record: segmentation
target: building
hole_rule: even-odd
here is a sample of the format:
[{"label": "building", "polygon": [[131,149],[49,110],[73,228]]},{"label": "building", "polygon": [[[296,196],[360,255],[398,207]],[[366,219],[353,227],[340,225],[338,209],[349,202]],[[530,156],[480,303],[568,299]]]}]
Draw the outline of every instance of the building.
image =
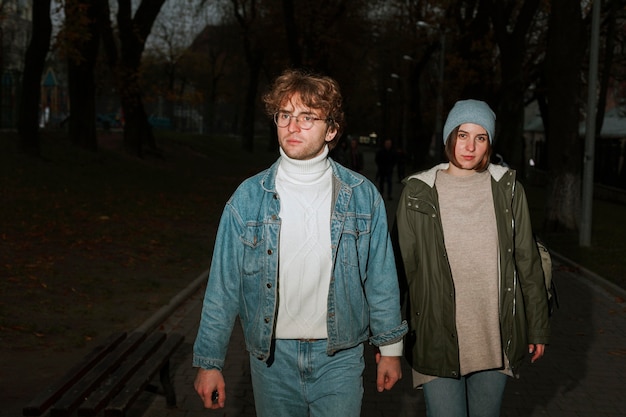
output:
[{"label": "building", "polygon": [[[604,185],[626,189],[626,170],[624,166],[624,160],[626,156],[626,105],[615,105],[608,109],[605,114],[600,134],[595,141],[594,182]],[[542,169],[547,169],[546,162],[545,133],[542,119],[534,102],[526,110],[526,120],[524,129],[525,145],[526,152],[525,159],[529,165]],[[583,141],[586,134],[586,123],[583,119],[579,126],[579,135]]]}]

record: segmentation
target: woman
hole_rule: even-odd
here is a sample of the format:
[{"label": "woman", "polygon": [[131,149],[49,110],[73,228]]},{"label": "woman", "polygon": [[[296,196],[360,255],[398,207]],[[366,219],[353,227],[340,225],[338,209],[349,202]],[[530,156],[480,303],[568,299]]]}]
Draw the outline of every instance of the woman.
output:
[{"label": "woman", "polygon": [[423,388],[428,416],[498,416],[507,377],[516,375],[527,352],[531,353],[532,363],[542,356],[549,337],[549,327],[546,294],[540,258],[534,239],[524,190],[515,177],[515,170],[489,163],[495,126],[495,114],[484,101],[464,100],[456,103],[450,112],[443,129],[446,156],[449,162],[410,176],[406,181],[397,212],[398,240],[407,280],[410,305],[410,336],[407,345],[407,356],[412,366],[414,386]]}]

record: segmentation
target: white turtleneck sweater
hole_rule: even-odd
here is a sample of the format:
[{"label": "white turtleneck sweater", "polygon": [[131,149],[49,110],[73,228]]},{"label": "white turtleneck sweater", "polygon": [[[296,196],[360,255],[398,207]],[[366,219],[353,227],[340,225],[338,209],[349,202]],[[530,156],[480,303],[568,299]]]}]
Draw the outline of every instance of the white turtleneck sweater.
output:
[{"label": "white turtleneck sweater", "polygon": [[310,160],[295,160],[290,158],[281,150],[281,158],[276,177],[276,188],[280,198],[281,206],[280,210],[281,226],[279,249],[279,301],[276,328],[276,337],[280,339],[327,339],[326,317],[327,313],[327,301],[332,269],[332,258],[330,236],[330,225],[332,190],[332,171],[328,158],[327,146],[322,154]]}]

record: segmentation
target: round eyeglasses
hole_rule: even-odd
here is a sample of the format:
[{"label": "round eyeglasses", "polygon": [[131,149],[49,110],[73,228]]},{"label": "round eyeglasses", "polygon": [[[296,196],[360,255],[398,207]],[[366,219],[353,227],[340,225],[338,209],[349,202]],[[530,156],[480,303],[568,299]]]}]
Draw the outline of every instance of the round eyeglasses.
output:
[{"label": "round eyeglasses", "polygon": [[296,116],[289,114],[291,113],[285,112],[280,111],[274,114],[274,121],[277,126],[282,128],[287,127],[291,122],[291,118],[295,119],[298,126],[302,129],[307,130],[312,128],[315,121],[322,120],[328,122],[332,119],[327,118],[325,119],[319,118],[311,114],[303,113]]}]

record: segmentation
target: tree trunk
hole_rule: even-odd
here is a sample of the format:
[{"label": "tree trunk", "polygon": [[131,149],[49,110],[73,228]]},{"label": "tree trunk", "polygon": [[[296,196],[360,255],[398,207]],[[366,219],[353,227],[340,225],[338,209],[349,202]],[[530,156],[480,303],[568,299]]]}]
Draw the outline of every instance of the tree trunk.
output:
[{"label": "tree trunk", "polygon": [[156,151],[156,142],[144,108],[141,90],[139,82],[139,68],[146,40],[165,0],[143,0],[132,19],[131,0],[118,0],[118,13],[117,17],[121,48],[121,59],[118,65],[118,75],[123,113],[125,118],[124,137],[124,146],[127,151],[137,156],[142,156],[144,151],[144,145],[148,146],[151,150]]},{"label": "tree trunk", "polygon": [[249,73],[248,85],[245,98],[244,106],[243,131],[242,145],[243,149],[249,152],[253,152],[254,148],[254,136],[255,116],[256,102],[258,89],[259,77],[262,67],[263,57],[263,53],[253,53],[251,57],[248,61]]},{"label": "tree trunk", "polygon": [[441,153],[436,151],[434,155],[430,155],[430,149],[434,138],[437,151],[443,148],[442,138],[438,137],[436,122],[429,125],[424,122],[422,94],[420,90],[421,80],[425,73],[428,64],[437,50],[441,53],[441,45],[438,43],[431,43],[427,48],[421,58],[413,66],[409,76],[408,82],[410,94],[408,103],[409,111],[408,111],[410,123],[412,125],[411,132],[405,145],[411,162],[411,168],[416,169],[422,169],[427,165],[443,161]]},{"label": "tree trunk", "polygon": [[88,22],[83,30],[87,33],[83,36],[75,37],[75,44],[71,45],[72,51],[68,55],[68,89],[71,112],[68,131],[71,143],[81,148],[97,152],[98,147],[96,129],[96,120],[95,99],[96,89],[94,75],[100,41],[99,20],[98,6],[89,0],[69,0],[65,2],[66,21],[70,21],[69,25],[76,26],[78,21],[86,17]]},{"label": "tree trunk", "polygon": [[294,0],[282,0],[283,7],[284,25],[286,34],[287,46],[289,53],[290,61],[294,68],[298,68],[302,66],[302,55],[299,43],[299,38],[298,27],[296,23]]},{"label": "tree trunk", "polygon": [[41,89],[41,80],[46,58],[49,48],[52,29],[50,14],[50,8],[51,0],[39,0],[33,3],[32,16],[33,14],[31,41],[25,55],[24,71],[22,81],[22,91],[18,117],[19,148],[25,153],[36,156],[40,155],[39,121]]},{"label": "tree trunk", "polygon": [[98,146],[96,128],[95,95],[95,86],[93,68],[87,62],[80,64],[68,63],[68,91],[71,113],[68,123],[68,135],[72,144],[81,148],[92,151],[98,151]]},{"label": "tree trunk", "polygon": [[584,28],[580,3],[563,0],[552,0],[546,59],[546,78],[549,122],[546,133],[548,155],[549,179],[547,206],[544,227],[549,231],[564,230],[576,230],[579,224],[580,194],[580,181],[582,158],[582,142],[579,136],[579,100],[581,68],[585,50]]},{"label": "tree trunk", "polygon": [[606,29],[603,61],[601,65],[602,70],[601,72],[599,94],[597,104],[597,110],[595,126],[596,130],[596,136],[599,137],[602,129],[605,116],[605,112],[607,100],[608,88],[612,75],[613,63],[616,49],[615,46],[617,37],[616,32],[617,21],[619,13],[619,7],[621,0],[608,1],[606,16]]},{"label": "tree trunk", "polygon": [[242,30],[243,47],[246,63],[248,67],[248,83],[244,101],[243,120],[241,124],[242,128],[242,149],[252,153],[254,146],[255,114],[256,103],[260,73],[265,56],[262,42],[253,36],[253,30],[257,16],[257,0],[252,0],[246,5],[242,4],[239,0],[231,0],[234,12],[234,16]]},{"label": "tree trunk", "polygon": [[[505,70],[502,71],[503,83],[502,94],[499,107],[497,112],[499,121],[497,139],[494,143],[496,152],[501,155],[505,162],[520,173],[520,177],[524,176],[525,167],[523,126],[524,122],[524,89],[520,82],[514,76],[510,78],[505,76]],[[518,77],[522,75],[521,71],[514,71]],[[514,75],[510,73],[507,75]]]},{"label": "tree trunk", "polygon": [[[498,0],[490,2],[491,17],[495,30],[495,37],[500,49],[502,82],[500,104],[497,112],[499,121],[497,140],[495,144],[496,150],[510,166],[518,170],[523,178],[525,168],[523,128],[524,118],[524,94],[526,90],[528,81],[524,75],[524,59],[526,55],[526,39],[539,5],[539,0],[525,0],[517,16],[510,15],[515,9],[510,7],[506,2]],[[512,30],[508,28],[514,22]]]}]

